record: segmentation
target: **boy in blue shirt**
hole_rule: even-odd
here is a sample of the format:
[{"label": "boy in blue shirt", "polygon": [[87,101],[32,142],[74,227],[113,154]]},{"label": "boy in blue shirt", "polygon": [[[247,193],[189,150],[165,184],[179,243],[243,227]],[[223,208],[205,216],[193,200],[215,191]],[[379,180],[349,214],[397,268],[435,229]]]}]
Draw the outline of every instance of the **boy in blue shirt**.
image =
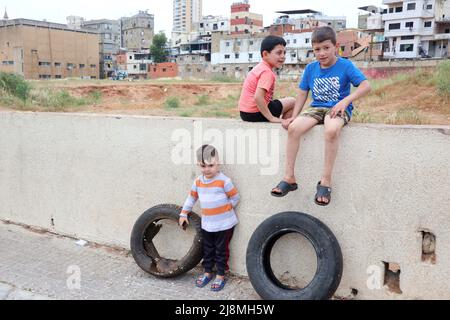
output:
[{"label": "boy in blue shirt", "polygon": [[[301,82],[299,86],[300,90],[297,98],[292,117],[283,121],[282,126],[289,132],[288,136],[285,174],[284,178],[277,187],[273,189],[271,194],[276,197],[283,197],[290,192],[298,189],[295,176],[295,165],[301,137],[318,124],[325,124],[325,163],[322,177],[318,184],[315,199],[316,204],[322,206],[328,206],[331,200],[331,191],[332,173],[339,146],[339,138],[342,128],[351,121],[353,109],[353,102],[369,93],[371,89],[368,81],[361,71],[354,66],[352,62],[337,56],[338,48],[335,31],[329,26],[317,28],[313,33],[312,38],[313,50],[317,61],[310,64],[306,68]],[[310,107],[305,110],[300,114],[307,100],[309,91],[312,91],[313,102]],[[351,94],[351,85],[357,87],[356,91]]]}]

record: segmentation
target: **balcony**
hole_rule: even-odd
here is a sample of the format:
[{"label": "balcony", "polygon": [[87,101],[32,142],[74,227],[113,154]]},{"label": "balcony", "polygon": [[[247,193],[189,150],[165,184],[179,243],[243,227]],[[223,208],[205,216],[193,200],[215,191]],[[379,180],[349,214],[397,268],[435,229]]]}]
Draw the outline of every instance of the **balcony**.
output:
[{"label": "balcony", "polygon": [[400,29],[390,30],[385,30],[384,34],[386,38],[387,37],[391,37],[412,36],[430,36],[434,34],[434,29],[432,28],[404,28]]},{"label": "balcony", "polygon": [[434,37],[435,40],[450,40],[450,33],[444,33],[440,34],[435,34]]},{"label": "balcony", "polygon": [[428,10],[424,10],[420,9],[421,10],[416,10],[406,11],[395,13],[388,13],[383,15],[382,17],[383,21],[398,20],[408,19],[419,18],[433,18],[434,16],[434,12]]}]

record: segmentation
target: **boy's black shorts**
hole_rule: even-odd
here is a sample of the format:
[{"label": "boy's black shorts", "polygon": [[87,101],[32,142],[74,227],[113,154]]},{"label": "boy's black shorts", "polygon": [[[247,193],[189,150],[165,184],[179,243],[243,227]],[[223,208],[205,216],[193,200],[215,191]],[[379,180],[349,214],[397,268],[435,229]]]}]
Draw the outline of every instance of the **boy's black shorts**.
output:
[{"label": "boy's black shorts", "polygon": [[[240,112],[241,116],[241,119],[246,122],[270,122],[269,120],[265,118],[263,114],[260,112],[254,113]],[[268,106],[269,110],[274,117],[279,118],[282,114],[283,110],[283,106],[280,100],[274,100],[270,102]]]}]

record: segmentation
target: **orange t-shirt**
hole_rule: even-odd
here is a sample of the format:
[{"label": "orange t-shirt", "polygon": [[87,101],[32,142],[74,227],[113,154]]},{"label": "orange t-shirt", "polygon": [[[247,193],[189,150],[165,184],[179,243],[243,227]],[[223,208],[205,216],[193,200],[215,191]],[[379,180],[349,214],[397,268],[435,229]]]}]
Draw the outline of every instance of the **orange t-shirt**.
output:
[{"label": "orange t-shirt", "polygon": [[276,78],[275,74],[269,64],[264,61],[262,61],[249,73],[244,83],[239,103],[239,109],[241,112],[252,113],[256,113],[260,112],[255,100],[255,96],[257,88],[262,88],[266,90],[266,94],[265,99],[267,105],[272,101],[274,93]]}]

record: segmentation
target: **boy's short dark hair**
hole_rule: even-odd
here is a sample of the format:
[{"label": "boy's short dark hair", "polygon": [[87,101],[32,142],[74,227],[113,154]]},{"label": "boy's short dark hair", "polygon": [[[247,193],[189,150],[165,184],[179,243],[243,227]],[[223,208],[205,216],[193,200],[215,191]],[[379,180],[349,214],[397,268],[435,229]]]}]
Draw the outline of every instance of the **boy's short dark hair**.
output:
[{"label": "boy's short dark hair", "polygon": [[198,149],[197,154],[197,159],[198,163],[203,164],[211,164],[213,160],[214,159],[218,159],[218,153],[214,146],[208,145],[203,145],[202,147]]},{"label": "boy's short dark hair", "polygon": [[287,44],[285,40],[281,37],[275,36],[267,36],[263,41],[261,45],[261,55],[263,55],[263,52],[266,51],[270,53],[276,46],[281,45],[285,47]]},{"label": "boy's short dark hair", "polygon": [[317,28],[313,33],[312,36],[312,44],[317,43],[315,44],[320,43],[329,40],[335,45],[337,44],[337,36],[335,31],[332,27],[326,26],[325,26]]}]

